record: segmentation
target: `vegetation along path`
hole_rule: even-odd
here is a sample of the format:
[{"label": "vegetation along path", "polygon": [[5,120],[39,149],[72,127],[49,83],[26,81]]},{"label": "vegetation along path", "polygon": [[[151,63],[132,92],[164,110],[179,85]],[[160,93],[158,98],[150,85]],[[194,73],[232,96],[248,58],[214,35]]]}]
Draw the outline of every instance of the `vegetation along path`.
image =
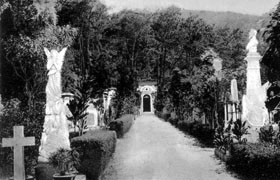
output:
[{"label": "vegetation along path", "polygon": [[227,172],[223,163],[222,163],[214,157],[214,149],[210,148],[202,148],[195,145],[195,140],[181,132],[167,122],[161,120],[152,114],[144,114],[137,118],[131,130],[125,135],[123,139],[118,140],[118,142],[115,154],[106,171],[101,180],[174,180],[213,180],[225,180],[236,179],[233,174]]}]

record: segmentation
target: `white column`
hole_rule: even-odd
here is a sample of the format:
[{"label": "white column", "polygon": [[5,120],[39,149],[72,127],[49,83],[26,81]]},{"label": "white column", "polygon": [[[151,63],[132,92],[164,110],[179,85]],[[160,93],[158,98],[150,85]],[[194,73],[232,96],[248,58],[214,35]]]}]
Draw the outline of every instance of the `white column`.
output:
[{"label": "white column", "polygon": [[258,90],[261,89],[261,83],[260,68],[259,61],[261,57],[257,52],[249,52],[245,60],[247,61],[247,77],[246,90],[246,94],[249,98],[257,96]]},{"label": "white column", "polygon": [[143,113],[143,97],[144,95],[142,91],[141,94],[141,100],[140,113]]}]

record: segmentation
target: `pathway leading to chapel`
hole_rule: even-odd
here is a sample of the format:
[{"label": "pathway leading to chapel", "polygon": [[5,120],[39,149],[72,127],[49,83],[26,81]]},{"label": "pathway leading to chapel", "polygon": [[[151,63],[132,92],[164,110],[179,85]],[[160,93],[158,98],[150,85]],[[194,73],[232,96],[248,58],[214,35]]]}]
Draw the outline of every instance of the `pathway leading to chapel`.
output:
[{"label": "pathway leading to chapel", "polygon": [[168,123],[161,120],[152,114],[145,114],[138,117],[129,132],[125,135],[123,139],[118,139],[116,150],[112,159],[108,166],[107,170],[101,180],[226,180],[237,179],[235,176],[227,172],[223,163],[214,157],[214,148],[202,148],[195,145],[195,139],[183,133]]}]

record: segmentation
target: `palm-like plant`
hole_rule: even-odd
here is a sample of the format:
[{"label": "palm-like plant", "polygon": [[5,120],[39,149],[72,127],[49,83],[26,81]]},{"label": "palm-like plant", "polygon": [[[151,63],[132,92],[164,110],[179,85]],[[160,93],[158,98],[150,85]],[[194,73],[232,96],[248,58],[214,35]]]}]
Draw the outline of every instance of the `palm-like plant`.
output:
[{"label": "palm-like plant", "polygon": [[81,135],[83,134],[83,130],[86,129],[86,117],[88,114],[86,111],[88,107],[88,106],[85,101],[83,101],[81,97],[77,96],[72,100],[71,100],[69,104],[67,104],[70,111],[71,111],[72,115],[72,116],[67,118],[74,123],[74,131],[76,131],[76,127],[78,127],[79,131],[79,135]]},{"label": "palm-like plant", "polygon": [[217,128],[216,131],[215,135],[214,136],[214,143],[215,147],[221,150],[225,151],[229,150],[230,146],[232,142],[232,139],[230,131],[230,124],[225,130],[221,127]]},{"label": "palm-like plant", "polygon": [[68,117],[68,119],[72,121],[74,125],[74,129],[76,129],[77,126],[79,130],[79,135],[81,135],[83,134],[85,129],[87,129],[86,118],[87,114],[88,115],[87,111],[86,111],[89,105],[90,97],[90,96],[92,92],[92,88],[90,87],[91,81],[87,80],[80,80],[72,89],[73,92],[74,90],[74,99],[69,102],[68,107],[72,114],[72,117]]},{"label": "palm-like plant", "polygon": [[242,139],[242,136],[248,134],[248,130],[250,127],[246,125],[246,121],[242,122],[241,119],[237,119],[234,123],[233,121],[233,129],[232,127],[233,138],[237,140],[239,144],[240,143],[246,143],[247,139],[245,138]]}]

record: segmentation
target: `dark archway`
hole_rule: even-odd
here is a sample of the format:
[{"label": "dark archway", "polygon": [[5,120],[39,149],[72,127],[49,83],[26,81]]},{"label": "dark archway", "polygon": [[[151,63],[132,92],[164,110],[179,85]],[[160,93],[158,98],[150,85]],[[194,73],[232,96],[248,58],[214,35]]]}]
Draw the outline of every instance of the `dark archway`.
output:
[{"label": "dark archway", "polygon": [[146,95],[143,96],[143,112],[151,112],[151,100],[150,96],[146,94]]}]

